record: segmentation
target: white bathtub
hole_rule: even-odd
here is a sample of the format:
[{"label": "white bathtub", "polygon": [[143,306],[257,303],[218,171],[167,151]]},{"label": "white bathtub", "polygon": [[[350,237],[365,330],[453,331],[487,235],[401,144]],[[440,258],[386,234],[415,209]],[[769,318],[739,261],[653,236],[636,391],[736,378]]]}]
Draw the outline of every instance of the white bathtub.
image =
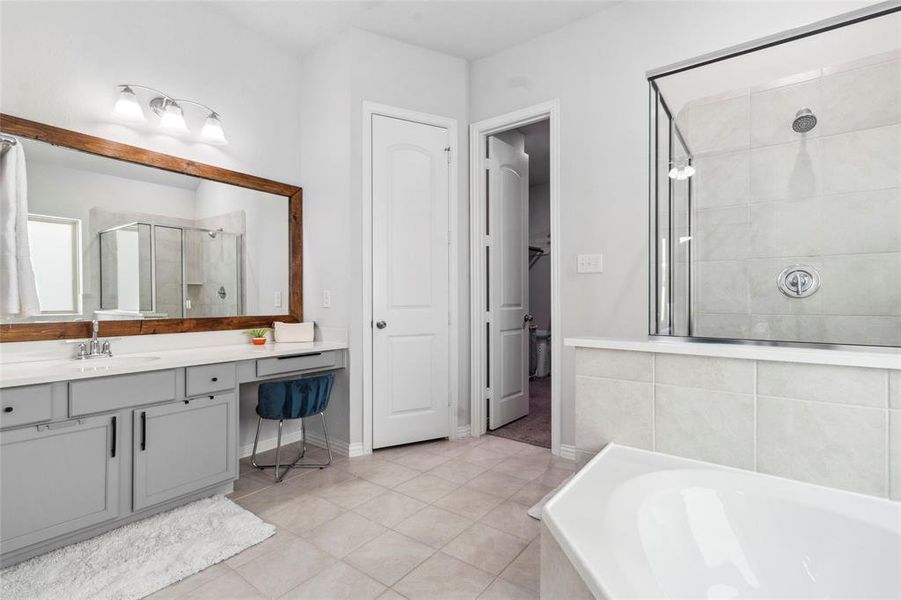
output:
[{"label": "white bathtub", "polygon": [[611,444],[582,469],[544,508],[543,522],[590,592],[597,598],[901,598],[901,503]]}]

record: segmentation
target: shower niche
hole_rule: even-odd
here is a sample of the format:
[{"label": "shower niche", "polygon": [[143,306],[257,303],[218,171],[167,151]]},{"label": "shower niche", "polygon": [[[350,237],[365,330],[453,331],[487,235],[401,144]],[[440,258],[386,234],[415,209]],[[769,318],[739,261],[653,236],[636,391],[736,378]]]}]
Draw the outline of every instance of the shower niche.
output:
[{"label": "shower niche", "polygon": [[901,36],[901,9],[895,7],[838,22],[828,22],[649,72],[650,95],[650,331],[651,335],[726,340],[889,346],[901,346]]},{"label": "shower niche", "polygon": [[209,228],[141,222],[131,222],[105,229],[99,233],[100,261],[100,309],[95,312],[102,319],[132,319],[222,317],[243,315],[244,294],[242,271],[243,257],[243,234],[221,228]]}]

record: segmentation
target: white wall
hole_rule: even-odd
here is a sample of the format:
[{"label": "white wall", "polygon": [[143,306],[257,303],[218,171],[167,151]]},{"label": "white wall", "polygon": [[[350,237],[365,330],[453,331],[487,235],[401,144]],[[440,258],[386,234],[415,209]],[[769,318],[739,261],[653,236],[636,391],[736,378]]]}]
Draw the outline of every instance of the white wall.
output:
[{"label": "white wall", "polygon": [[[304,123],[309,125],[302,140],[304,160],[302,173],[305,189],[305,250],[311,266],[304,276],[309,317],[320,324],[348,328],[351,346],[349,376],[350,404],[349,424],[351,444],[362,441],[362,343],[364,327],[362,282],[364,261],[369,260],[369,249],[362,248],[362,103],[370,101],[458,119],[460,149],[465,152],[467,136],[468,67],[464,60],[353,29],[323,45],[305,59],[302,71],[305,90],[300,106]],[[468,390],[468,267],[468,259],[462,252],[457,261],[461,284],[458,299],[460,310],[460,390]],[[465,155],[459,158],[459,222],[458,249],[467,247],[468,199]],[[322,290],[331,291],[331,308],[321,308]],[[464,424],[468,419],[468,399],[460,401]]]},{"label": "white wall", "polygon": [[[648,94],[645,71],[858,8],[867,2],[620,2],[593,16],[487,58],[473,61],[470,76],[470,115],[474,122],[555,98],[561,101],[561,299],[562,329],[554,335],[644,336],[647,332],[647,165],[647,124]],[[570,349],[563,355],[562,444],[573,444],[573,353]],[[576,275],[574,266],[577,253],[604,253],[606,271],[601,275]]]}]

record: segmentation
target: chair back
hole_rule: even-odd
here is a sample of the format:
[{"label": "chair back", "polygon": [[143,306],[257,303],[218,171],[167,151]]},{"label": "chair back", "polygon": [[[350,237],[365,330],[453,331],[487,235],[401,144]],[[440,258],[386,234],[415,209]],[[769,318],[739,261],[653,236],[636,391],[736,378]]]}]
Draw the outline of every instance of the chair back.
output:
[{"label": "chair back", "polygon": [[262,383],[259,387],[257,414],[262,418],[276,420],[306,418],[322,412],[327,408],[335,377],[334,372],[328,374],[293,380]]}]

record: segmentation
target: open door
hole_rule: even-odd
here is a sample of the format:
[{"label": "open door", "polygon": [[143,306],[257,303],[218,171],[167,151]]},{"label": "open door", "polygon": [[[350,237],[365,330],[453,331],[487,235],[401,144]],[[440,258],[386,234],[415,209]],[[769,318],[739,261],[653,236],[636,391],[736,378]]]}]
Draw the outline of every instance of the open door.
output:
[{"label": "open door", "polygon": [[523,136],[516,131],[488,138],[488,218],[490,242],[488,262],[489,352],[489,429],[495,429],[529,414],[529,384],[528,375],[529,323],[532,318],[529,313],[528,260],[529,223],[529,159],[523,148]]}]

